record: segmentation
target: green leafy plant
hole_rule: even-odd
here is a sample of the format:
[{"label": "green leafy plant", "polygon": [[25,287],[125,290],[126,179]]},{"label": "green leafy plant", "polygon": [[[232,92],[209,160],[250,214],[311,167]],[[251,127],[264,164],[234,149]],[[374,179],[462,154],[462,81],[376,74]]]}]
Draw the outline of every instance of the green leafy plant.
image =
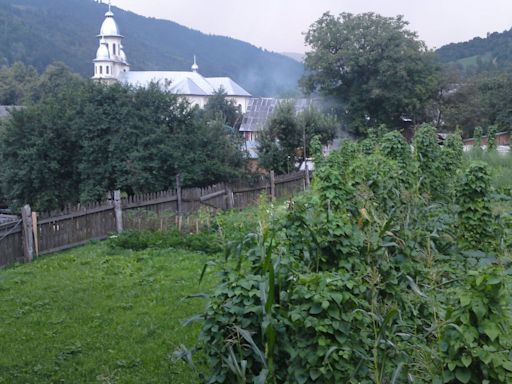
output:
[{"label": "green leafy plant", "polygon": [[459,206],[457,227],[458,226],[459,237],[465,247],[482,250],[492,250],[495,246],[496,242],[492,232],[495,227],[495,222],[491,208],[490,197],[491,188],[490,179],[490,173],[486,164],[482,162],[472,162],[464,173],[457,189],[457,199]]},{"label": "green leafy plant", "polygon": [[488,127],[487,136],[487,140],[488,142],[487,147],[488,151],[495,151],[497,147],[496,146],[496,136],[498,128],[496,125],[492,125]]},{"label": "green leafy plant", "polygon": [[491,384],[510,383],[512,379],[512,321],[509,310],[509,296],[505,276],[502,269],[498,267],[489,267],[484,269],[469,272],[466,284],[456,291],[457,301],[447,311],[446,323],[441,334],[440,345],[443,371],[435,381],[436,383]]}]

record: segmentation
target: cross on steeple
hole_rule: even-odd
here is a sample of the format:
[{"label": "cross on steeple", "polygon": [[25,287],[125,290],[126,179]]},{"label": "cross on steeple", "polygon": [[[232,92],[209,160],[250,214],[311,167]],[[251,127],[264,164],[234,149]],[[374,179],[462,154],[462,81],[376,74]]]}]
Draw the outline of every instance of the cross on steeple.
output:
[{"label": "cross on steeple", "polygon": [[111,0],[108,0],[109,12],[111,12]]}]

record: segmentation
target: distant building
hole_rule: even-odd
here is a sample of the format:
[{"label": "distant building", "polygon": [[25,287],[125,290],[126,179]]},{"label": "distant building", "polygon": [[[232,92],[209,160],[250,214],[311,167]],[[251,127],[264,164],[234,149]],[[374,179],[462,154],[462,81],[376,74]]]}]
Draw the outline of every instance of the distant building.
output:
[{"label": "distant building", "polygon": [[186,98],[193,105],[197,105],[202,108],[207,104],[209,97],[221,89],[227,94],[227,98],[234,101],[241,109],[245,113],[247,109],[251,95],[237,83],[228,77],[205,77],[201,75],[195,58],[190,71],[131,71],[122,42],[124,37],[120,33],[119,27],[114,19],[114,15],[109,4],[109,10],[105,15],[105,19],[97,36],[99,40],[99,46],[94,61],[94,71],[93,80],[107,82],[118,82],[139,87],[146,87],[152,83],[158,84],[161,89]]},{"label": "distant building", "polygon": [[257,142],[259,134],[281,101],[289,101],[294,103],[296,114],[311,106],[319,107],[318,100],[306,98],[292,99],[262,98],[252,98],[249,101],[246,113],[244,115],[241,126],[239,130],[247,142]]}]

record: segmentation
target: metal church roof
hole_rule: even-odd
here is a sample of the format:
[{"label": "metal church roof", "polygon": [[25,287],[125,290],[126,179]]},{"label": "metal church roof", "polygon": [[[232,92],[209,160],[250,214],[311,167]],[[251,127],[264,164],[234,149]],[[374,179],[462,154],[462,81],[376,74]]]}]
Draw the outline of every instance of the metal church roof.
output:
[{"label": "metal church roof", "polygon": [[209,78],[206,78],[208,82],[212,85],[215,90],[223,89],[228,95],[233,96],[243,96],[250,97],[251,95],[244,89],[230,78],[228,77],[213,77]]},{"label": "metal church roof", "polygon": [[230,78],[206,78],[197,72],[177,71],[131,71],[120,74],[119,79],[121,83],[127,84],[138,87],[146,87],[153,83],[158,84],[161,89],[180,95],[187,96],[211,96],[222,87],[228,96],[241,96],[250,97],[251,95]]}]

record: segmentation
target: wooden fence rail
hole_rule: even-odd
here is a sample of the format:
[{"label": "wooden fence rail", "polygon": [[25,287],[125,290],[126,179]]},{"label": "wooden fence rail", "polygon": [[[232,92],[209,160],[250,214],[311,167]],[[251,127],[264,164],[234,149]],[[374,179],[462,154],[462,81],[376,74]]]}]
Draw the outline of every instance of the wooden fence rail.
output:
[{"label": "wooden fence rail", "polygon": [[[227,184],[223,183],[203,188],[181,188],[179,177],[177,181],[177,189],[155,193],[142,194],[121,198],[120,192],[116,191],[110,200],[68,207],[63,211],[40,214],[30,211],[30,206],[24,206],[20,219],[0,224],[0,268],[20,262],[30,262],[35,257],[60,251],[85,244],[90,241],[106,239],[112,233],[120,232],[124,229],[151,230],[174,228],[182,229],[184,224],[191,226],[189,215],[196,213],[202,208],[211,211],[224,210],[233,208],[242,209],[257,203],[261,194],[265,194],[273,198],[282,198],[304,191],[306,185],[304,171],[274,177],[273,172],[269,177],[252,184],[242,183]],[[196,220],[195,227],[199,225]]]}]

